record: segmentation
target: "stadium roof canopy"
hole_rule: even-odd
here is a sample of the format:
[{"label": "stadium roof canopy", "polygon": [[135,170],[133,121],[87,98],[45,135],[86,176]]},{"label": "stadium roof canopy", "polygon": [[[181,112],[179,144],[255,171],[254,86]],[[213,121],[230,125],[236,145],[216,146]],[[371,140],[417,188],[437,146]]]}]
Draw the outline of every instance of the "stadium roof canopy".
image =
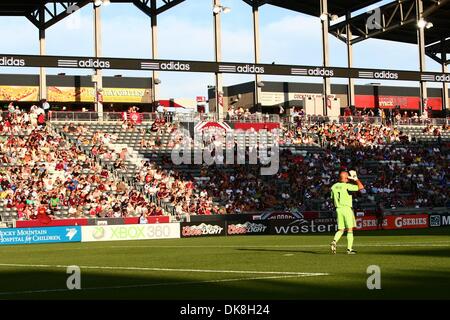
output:
[{"label": "stadium roof canopy", "polygon": [[[331,22],[329,32],[343,41],[347,41],[347,24],[352,32],[351,44],[355,44],[366,39],[373,38],[413,44],[417,44],[417,0],[393,0],[380,7],[379,27],[369,31],[366,24],[373,16],[373,12],[367,12],[347,18],[338,23]],[[93,0],[80,0],[76,1],[54,0],[0,0],[0,16],[25,16],[39,28],[47,28],[68,16],[67,8],[75,4],[80,8],[93,2]],[[423,0],[423,19],[432,23],[433,27],[426,30],[425,41],[427,47],[427,54],[438,61],[440,53],[443,49],[450,51],[450,0]],[[252,6],[271,5],[318,17],[321,13],[320,0],[242,0]],[[342,17],[376,4],[381,0],[328,0],[328,14]],[[113,3],[128,3],[133,4],[149,15],[159,14],[188,0],[109,0]],[[45,10],[45,18],[39,17],[39,9]]]},{"label": "stadium roof canopy", "polygon": [[[94,0],[80,0],[76,1],[60,0],[0,0],[0,16],[25,16],[40,29],[45,29],[60,21],[75,11],[70,8],[81,8],[94,2]],[[157,15],[187,0],[110,0],[111,3],[127,3],[136,5],[140,9],[149,16],[153,15]],[[42,16],[40,16],[40,11],[42,11]],[[154,1],[154,7],[152,4]]]},{"label": "stadium roof canopy", "polygon": [[[7,16],[7,15],[14,16],[25,15],[37,9],[44,4],[59,3],[69,5],[86,2],[91,3],[94,1],[88,1],[42,0],[2,0],[0,3],[0,15]],[[242,0],[251,5],[257,4],[260,6],[265,4],[269,4],[291,10],[315,16],[320,16],[320,6],[318,0]],[[330,13],[341,15],[345,15],[345,13],[355,11],[376,3],[381,0],[328,0],[328,5]],[[180,3],[189,0],[159,0],[156,2],[162,6],[174,6]],[[149,0],[109,0],[113,3],[140,3],[145,5],[151,1]]]},{"label": "stadium roof canopy", "polygon": [[[369,33],[363,38],[374,38],[414,44],[417,43],[417,29],[415,23],[415,10],[416,0],[394,0],[380,8],[385,25],[382,31]],[[67,1],[61,0],[0,0],[0,16],[29,16],[46,4],[46,12],[51,16],[57,14],[57,5],[64,9],[74,4],[80,7],[93,2],[92,0]],[[423,0],[424,6],[424,18],[433,23],[433,28],[426,30],[426,45],[437,42],[450,36],[450,0]],[[320,16],[320,0],[242,0],[248,4],[261,6],[267,4],[314,16]],[[363,9],[380,2],[380,0],[328,0],[328,14],[342,16]],[[366,24],[370,13],[364,13],[353,17],[348,21],[346,20],[331,26],[330,32],[340,36],[345,34],[344,27],[349,21],[354,30],[366,30]],[[188,0],[156,0],[158,8],[156,13],[160,13]],[[141,8],[150,6],[151,0],[109,0],[113,3],[132,3]]]},{"label": "stadium roof canopy", "polygon": [[[269,4],[291,10],[314,16],[321,16],[320,7],[320,0],[242,0],[251,5],[255,3],[264,4]],[[331,14],[335,14],[339,16],[345,15],[348,12],[353,12],[362,9],[378,2],[381,0],[328,0],[328,12]]]},{"label": "stadium roof canopy", "polygon": [[[338,36],[346,35],[345,27],[348,23],[351,26],[353,35],[358,37],[352,42],[356,43],[368,38],[373,38],[413,44],[417,44],[417,35],[416,0],[403,0],[402,2],[398,1],[394,1],[380,7],[380,23],[379,28],[374,28],[373,31],[366,28],[367,22],[373,13],[365,13],[355,16],[348,20],[335,24],[330,27],[330,32]],[[450,0],[423,0],[423,19],[432,23],[432,27],[426,30],[425,41],[427,45],[440,41],[450,36]]]},{"label": "stadium roof canopy", "polygon": [[[350,62],[353,45],[366,39],[373,38],[413,44],[417,44],[420,50],[421,72],[425,63],[425,54],[441,64],[445,73],[450,62],[448,58],[450,51],[450,0],[393,0],[381,6],[381,0],[241,0],[254,8],[270,5],[321,18],[322,22],[322,33],[328,32],[347,43],[348,58]],[[0,16],[24,16],[34,24],[40,30],[41,50],[45,39],[45,30],[86,5],[93,4],[95,0],[0,0]],[[156,27],[158,15],[182,3],[186,3],[192,0],[108,0],[112,3],[127,3],[135,6],[152,19],[152,38]],[[324,77],[323,95],[324,101],[324,115],[328,112],[325,101],[331,91],[330,78]],[[421,110],[425,109],[426,87],[426,80],[421,80]],[[323,36],[323,48],[324,66],[327,66],[328,45]],[[216,109],[219,110],[219,90],[216,90]],[[40,76],[40,92],[44,92],[45,84]],[[220,72],[216,74],[216,88],[221,85],[219,80]],[[353,90],[348,90],[349,101],[355,100],[352,94]],[[215,40],[217,44],[220,35],[215,27]],[[326,13],[322,6],[322,1],[327,1]],[[96,31],[94,41],[99,42]],[[254,41],[256,46],[256,31],[254,31]],[[349,78],[349,87],[354,85]],[[216,44],[216,63],[218,54]],[[369,7],[374,10],[368,12]],[[254,96],[257,96],[257,88]],[[255,99],[255,105],[259,102]],[[158,42],[152,41],[153,45]]]}]

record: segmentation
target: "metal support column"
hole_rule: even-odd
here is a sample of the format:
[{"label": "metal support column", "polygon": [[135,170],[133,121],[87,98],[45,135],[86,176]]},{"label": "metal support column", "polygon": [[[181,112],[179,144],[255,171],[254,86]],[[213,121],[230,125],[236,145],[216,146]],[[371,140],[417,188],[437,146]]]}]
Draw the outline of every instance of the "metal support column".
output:
[{"label": "metal support column", "polygon": [[[45,13],[43,5],[39,10],[39,21],[41,25],[39,29],[39,37],[40,55],[42,56],[46,54],[46,35],[45,28],[43,25],[45,21]],[[39,98],[40,100],[48,98],[47,97],[47,93],[46,74],[46,70],[44,67],[40,67],[39,82]]]},{"label": "metal support column", "polygon": [[[255,64],[260,64],[260,35],[259,12],[259,1],[255,0],[253,7],[253,24],[254,46],[254,60]],[[258,74],[256,74],[255,79],[255,83],[254,104],[258,112],[262,110],[260,99],[262,89],[261,89],[260,85],[262,77]]]},{"label": "metal support column", "polygon": [[[442,101],[442,108],[445,113],[443,114],[445,115],[449,106],[450,101],[449,100],[449,87],[447,82],[443,82]],[[442,72],[444,73],[448,73],[448,64],[446,63],[447,59],[447,54],[446,50],[444,46],[444,41],[442,41],[442,49],[441,53],[442,67]]]},{"label": "metal support column", "polygon": [[[322,27],[322,37],[323,59],[323,65],[325,68],[329,67],[329,25],[328,2],[328,0],[320,0],[321,17]],[[327,107],[328,101],[328,97],[331,93],[331,83],[330,78],[324,76],[323,81],[323,114],[325,117],[328,113],[328,109]]]},{"label": "metal support column", "polygon": [[[95,57],[97,58],[102,56],[102,43],[101,20],[101,6],[97,6],[96,7],[94,3],[94,37],[95,53]],[[95,69],[95,111],[98,112],[99,120],[103,120],[103,88],[102,69]]]},{"label": "metal support column", "polygon": [[[224,109],[223,102],[224,104],[223,89],[223,77],[222,73],[217,72],[215,75],[215,112],[219,120],[223,119]],[[221,45],[221,13],[213,13],[214,19],[214,28],[215,50],[215,62],[217,63],[221,62],[222,58]],[[220,6],[220,0],[213,0],[213,7]]]},{"label": "metal support column", "polygon": [[[347,38],[347,43],[346,41],[347,46],[348,68],[352,68],[353,66],[353,47],[351,42],[352,38],[352,32],[351,28],[350,23],[348,23],[346,28]],[[348,81],[348,88],[347,92],[348,104],[350,106],[354,106],[355,104],[355,82],[353,78],[349,78]],[[349,12],[346,17],[347,22],[349,22],[351,18],[351,16]]]},{"label": "metal support column", "polygon": [[[426,68],[425,51],[425,37],[424,26],[418,28],[418,38],[419,52],[420,68],[420,72],[424,72]],[[425,109],[428,96],[427,95],[427,83],[424,81],[420,81],[420,114],[422,114]],[[417,24],[423,17],[423,0],[416,0],[417,16],[416,14],[417,20]]]},{"label": "metal support column", "polygon": [[[152,15],[151,16],[151,22],[152,44],[152,59],[157,59],[158,57],[158,44],[157,15],[156,11],[157,7],[156,0],[151,0],[151,7],[153,11]],[[154,82],[159,79],[159,72],[153,70],[152,75],[152,103],[158,102],[159,98],[159,87],[157,83]]]}]

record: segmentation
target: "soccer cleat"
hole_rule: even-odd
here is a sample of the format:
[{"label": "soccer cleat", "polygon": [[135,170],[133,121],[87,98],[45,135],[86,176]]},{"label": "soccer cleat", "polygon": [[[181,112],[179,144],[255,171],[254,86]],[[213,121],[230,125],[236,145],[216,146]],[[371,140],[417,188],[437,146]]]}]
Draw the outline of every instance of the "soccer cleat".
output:
[{"label": "soccer cleat", "polygon": [[358,252],[352,249],[347,249],[347,254],[355,254]]},{"label": "soccer cleat", "polygon": [[332,241],[330,246],[331,248],[331,250],[332,254],[336,254],[336,242],[334,241]]}]

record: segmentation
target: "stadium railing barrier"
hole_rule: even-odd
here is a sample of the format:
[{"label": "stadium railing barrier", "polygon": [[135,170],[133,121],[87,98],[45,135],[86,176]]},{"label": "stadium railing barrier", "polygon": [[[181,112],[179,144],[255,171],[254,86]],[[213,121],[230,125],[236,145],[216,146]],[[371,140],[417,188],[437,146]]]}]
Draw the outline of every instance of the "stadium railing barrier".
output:
[{"label": "stadium railing barrier", "polygon": [[[122,112],[103,112],[100,117],[98,112],[80,112],[60,111],[49,113],[49,121],[54,122],[98,122],[96,121],[105,122],[123,122],[124,120]],[[176,121],[181,122],[216,121],[216,114],[202,114],[198,113],[190,114],[179,114],[167,112],[167,113],[145,113],[138,113],[140,119],[136,122],[141,122],[146,123],[155,121],[157,119],[164,118],[168,122],[172,122]]]},{"label": "stadium railing barrier", "polygon": [[282,123],[286,124],[290,124],[294,123],[299,122],[304,125],[313,125],[319,123],[325,123],[350,124],[367,123],[377,125],[385,124],[389,123],[395,125],[419,126],[430,125],[441,126],[445,124],[448,125],[450,124],[450,118],[414,118],[402,119],[398,120],[394,119],[383,119],[380,117],[354,116],[343,116],[333,117],[317,115],[306,115],[304,116],[286,116],[281,118]]},{"label": "stadium railing barrier", "polygon": [[[433,125],[440,126],[450,124],[450,118],[418,118],[416,119],[412,118],[396,120],[397,119],[383,119],[380,117],[354,116],[343,116],[333,117],[317,115],[295,116],[282,116],[275,114],[261,114],[257,113],[248,115],[231,117],[226,117],[222,120],[229,122],[250,123],[262,123],[266,122],[281,123],[287,125],[300,122],[304,125],[313,125],[319,123],[326,123],[349,124],[367,123],[376,125],[387,124],[416,126]],[[81,112],[59,111],[53,111],[49,113],[49,121],[74,122],[93,122],[97,121],[108,122],[123,122],[123,112],[103,112],[100,117],[98,112]],[[142,122],[152,122],[159,118],[164,117],[167,122],[189,122],[212,121],[218,121],[217,114],[193,113],[139,113]]]},{"label": "stadium railing barrier", "polygon": [[275,114],[268,114],[257,113],[253,114],[239,116],[225,117],[226,122],[237,123],[280,123],[282,120],[280,116]]},{"label": "stadium railing barrier", "polygon": [[[103,112],[100,117],[98,112],[81,112],[59,111],[57,112],[53,111],[48,113],[49,121],[54,122],[94,122],[98,121],[107,122],[120,122],[124,121],[122,112]],[[157,113],[138,113],[141,118],[139,121],[146,122],[150,122],[155,121],[158,117],[163,116]]]},{"label": "stadium railing barrier", "polygon": [[[81,112],[59,111],[54,111],[49,113],[49,121],[74,122],[93,122],[97,121],[110,122],[120,122],[124,121],[122,112],[103,112],[100,116],[98,112]],[[147,113],[139,113],[142,122],[152,122],[161,117],[164,117],[166,121],[173,122],[173,121],[184,122],[218,121],[218,118],[216,114],[195,113],[173,113],[169,112],[165,113]],[[274,122],[279,123],[281,120],[279,115],[267,114],[252,114],[250,115],[243,116],[228,118],[230,117],[226,117],[222,120],[229,122],[249,123]]]}]

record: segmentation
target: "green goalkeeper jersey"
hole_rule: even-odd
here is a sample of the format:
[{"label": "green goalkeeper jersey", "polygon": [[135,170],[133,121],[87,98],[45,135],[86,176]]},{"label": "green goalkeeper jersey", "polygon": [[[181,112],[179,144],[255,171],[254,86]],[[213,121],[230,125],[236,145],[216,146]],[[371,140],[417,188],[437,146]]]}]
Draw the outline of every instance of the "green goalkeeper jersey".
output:
[{"label": "green goalkeeper jersey", "polygon": [[358,186],[353,184],[347,183],[338,182],[333,185],[331,189],[331,198],[333,199],[335,207],[338,208],[348,207],[352,208],[352,196],[347,192],[350,191],[359,191],[359,187]]}]

